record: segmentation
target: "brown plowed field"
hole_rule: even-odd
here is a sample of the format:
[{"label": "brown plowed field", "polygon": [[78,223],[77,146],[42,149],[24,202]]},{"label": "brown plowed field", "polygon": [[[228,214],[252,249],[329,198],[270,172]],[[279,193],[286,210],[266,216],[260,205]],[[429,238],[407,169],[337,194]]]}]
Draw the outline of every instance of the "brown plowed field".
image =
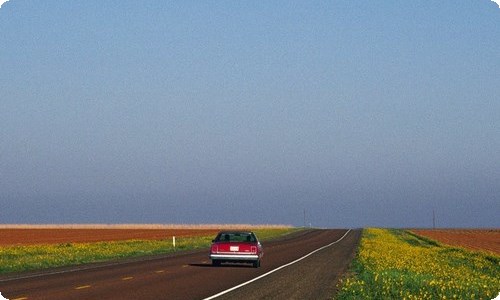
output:
[{"label": "brown plowed field", "polygon": [[437,229],[433,230],[410,230],[414,233],[437,241],[449,245],[462,247],[474,250],[484,251],[500,255],[500,229]]},{"label": "brown plowed field", "polygon": [[111,241],[138,239],[147,240],[156,240],[170,238],[173,236],[199,236],[214,235],[219,231],[215,229],[66,229],[63,228],[59,229],[0,229],[0,246],[15,245],[52,244],[80,242],[88,242]]}]

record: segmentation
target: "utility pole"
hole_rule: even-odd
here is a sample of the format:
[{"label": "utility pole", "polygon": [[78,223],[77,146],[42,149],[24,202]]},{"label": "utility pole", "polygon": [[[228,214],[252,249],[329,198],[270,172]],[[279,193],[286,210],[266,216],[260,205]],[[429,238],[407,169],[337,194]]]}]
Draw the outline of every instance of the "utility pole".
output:
[{"label": "utility pole", "polygon": [[303,224],[304,224],[303,226],[305,229],[306,225],[306,211],[304,208],[303,213]]},{"label": "utility pole", "polygon": [[433,229],[436,229],[435,220],[435,211],[433,208]]}]

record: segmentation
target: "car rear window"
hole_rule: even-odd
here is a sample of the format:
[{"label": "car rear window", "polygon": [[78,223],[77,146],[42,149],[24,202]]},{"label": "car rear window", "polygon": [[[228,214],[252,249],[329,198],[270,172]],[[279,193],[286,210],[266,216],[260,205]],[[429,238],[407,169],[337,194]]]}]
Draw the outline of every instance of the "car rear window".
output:
[{"label": "car rear window", "polygon": [[225,242],[255,242],[256,240],[255,236],[253,234],[249,233],[220,233],[216,239],[216,241]]}]

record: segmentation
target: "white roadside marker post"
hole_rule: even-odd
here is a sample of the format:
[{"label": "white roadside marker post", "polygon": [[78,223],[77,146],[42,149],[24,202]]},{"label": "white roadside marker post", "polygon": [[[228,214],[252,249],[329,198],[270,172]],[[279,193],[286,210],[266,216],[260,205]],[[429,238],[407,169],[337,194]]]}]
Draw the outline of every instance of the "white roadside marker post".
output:
[{"label": "white roadside marker post", "polygon": [[172,240],[173,244],[174,249],[176,246],[176,241],[175,236],[173,236]]}]

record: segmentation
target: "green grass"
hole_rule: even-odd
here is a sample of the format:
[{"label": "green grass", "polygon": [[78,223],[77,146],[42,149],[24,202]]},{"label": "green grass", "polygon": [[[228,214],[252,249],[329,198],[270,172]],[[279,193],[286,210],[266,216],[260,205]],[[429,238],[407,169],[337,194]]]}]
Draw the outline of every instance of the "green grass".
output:
[{"label": "green grass", "polygon": [[[58,267],[113,260],[125,258],[171,253],[175,252],[199,249],[208,249],[214,236],[189,237],[176,237],[176,248],[173,247],[171,238],[163,240],[133,240],[106,242],[88,243],[68,243],[48,245],[11,246],[0,247],[0,274],[44,269]],[[254,231],[260,240],[267,240],[271,239],[300,230],[297,228],[274,228],[270,229],[258,229]]]}]

